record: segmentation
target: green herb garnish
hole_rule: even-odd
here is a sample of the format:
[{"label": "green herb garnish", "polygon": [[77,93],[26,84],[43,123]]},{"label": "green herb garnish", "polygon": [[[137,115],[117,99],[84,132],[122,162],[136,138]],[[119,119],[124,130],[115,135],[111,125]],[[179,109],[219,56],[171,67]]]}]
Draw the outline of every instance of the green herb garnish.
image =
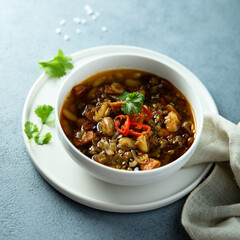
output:
[{"label": "green herb garnish", "polygon": [[41,117],[41,124],[40,130],[37,125],[29,121],[26,122],[24,126],[24,131],[27,136],[29,140],[28,142],[30,142],[33,138],[37,144],[40,145],[47,144],[51,140],[52,136],[50,132],[48,132],[44,134],[40,134],[43,126],[45,124],[49,125],[53,123],[54,123],[54,109],[52,106],[48,105],[40,105],[42,106],[37,106],[36,110],[35,108],[35,113],[40,119]]},{"label": "green herb garnish", "polygon": [[42,66],[38,69],[43,69],[48,73],[53,76],[59,78],[65,75],[66,73],[66,69],[72,69],[73,67],[72,63],[70,62],[72,59],[70,56],[62,54],[64,53],[59,48],[58,55],[56,56],[52,59],[48,61],[41,61],[38,63]]},{"label": "green herb garnish", "polygon": [[141,112],[142,110],[143,103],[145,98],[144,94],[137,92],[130,93],[126,91],[125,90],[123,94],[119,96],[119,100],[126,101],[126,103],[123,103],[121,107],[121,109],[125,114],[129,115],[133,113],[137,114]]}]

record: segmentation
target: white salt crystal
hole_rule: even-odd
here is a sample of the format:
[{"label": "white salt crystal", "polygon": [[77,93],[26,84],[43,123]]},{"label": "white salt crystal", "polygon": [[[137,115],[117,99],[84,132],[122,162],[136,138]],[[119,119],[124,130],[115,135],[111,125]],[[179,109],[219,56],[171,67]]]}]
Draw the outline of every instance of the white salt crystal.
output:
[{"label": "white salt crystal", "polygon": [[97,16],[96,18],[96,15],[92,15],[92,20],[96,20]]},{"label": "white salt crystal", "polygon": [[101,28],[102,32],[106,32],[107,31],[107,27],[105,26],[104,26]]},{"label": "white salt crystal", "polygon": [[88,5],[85,5],[84,8],[86,10],[90,9],[92,8]]},{"label": "white salt crystal", "polygon": [[62,33],[61,32],[61,29],[60,28],[56,28],[55,32],[58,34]]},{"label": "white salt crystal", "polygon": [[84,19],[82,19],[81,22],[84,26],[86,24],[86,20]]},{"label": "white salt crystal", "polygon": [[86,10],[86,11],[88,15],[92,15],[93,14],[93,10],[90,8]]},{"label": "white salt crystal", "polygon": [[81,21],[81,19],[76,17],[74,19],[73,17],[73,22],[78,23],[82,22]]},{"label": "white salt crystal", "polygon": [[101,13],[97,12],[95,13],[96,17],[100,16],[100,14]]},{"label": "white salt crystal", "polygon": [[65,25],[66,21],[67,20],[63,19],[58,23],[61,25]]},{"label": "white salt crystal", "polygon": [[67,35],[64,35],[64,40],[68,41],[70,39],[69,35],[65,34]]},{"label": "white salt crystal", "polygon": [[79,34],[81,33],[81,30],[80,29],[76,29],[76,33]]}]

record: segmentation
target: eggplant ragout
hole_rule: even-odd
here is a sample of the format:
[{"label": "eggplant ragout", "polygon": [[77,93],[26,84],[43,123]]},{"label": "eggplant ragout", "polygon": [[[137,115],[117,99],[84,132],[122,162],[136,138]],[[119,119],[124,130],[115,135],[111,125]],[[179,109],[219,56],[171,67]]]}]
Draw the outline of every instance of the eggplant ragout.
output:
[{"label": "eggplant ragout", "polygon": [[163,166],[172,162],[184,154],[190,147],[194,141],[195,131],[194,114],[190,105],[182,93],[167,80],[153,74],[137,70],[120,69],[102,72],[90,77],[78,85],[74,86],[66,98],[62,107],[60,115],[60,123],[66,135],[76,148],[91,159],[97,162],[113,168],[132,171],[149,170]]}]

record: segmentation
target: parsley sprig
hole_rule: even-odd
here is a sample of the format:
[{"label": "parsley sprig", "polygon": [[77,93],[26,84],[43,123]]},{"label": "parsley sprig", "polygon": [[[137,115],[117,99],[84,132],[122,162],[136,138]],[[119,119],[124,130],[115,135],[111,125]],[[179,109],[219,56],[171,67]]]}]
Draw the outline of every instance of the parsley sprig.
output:
[{"label": "parsley sprig", "polygon": [[133,113],[139,114],[142,110],[143,103],[145,98],[144,94],[137,92],[130,93],[126,91],[124,91],[122,95],[119,96],[119,100],[126,101],[126,103],[123,103],[121,107],[121,109],[125,114],[129,115]]},{"label": "parsley sprig", "polygon": [[26,122],[24,126],[24,131],[27,136],[29,140],[28,142],[29,142],[34,139],[37,144],[40,145],[47,144],[51,140],[52,136],[50,132],[44,133],[46,134],[41,134],[42,129],[44,124],[50,125],[54,123],[54,109],[52,106],[48,105],[40,105],[42,106],[37,106],[36,110],[35,108],[35,113],[40,119],[41,117],[41,125],[40,130],[37,125],[29,121]]},{"label": "parsley sprig", "polygon": [[58,53],[59,54],[52,59],[47,61],[41,61],[38,63],[42,66],[38,69],[43,69],[48,73],[54,77],[60,78],[61,77],[65,75],[66,75],[66,70],[68,69],[72,69],[73,67],[72,63],[70,62],[72,59],[70,56],[66,55],[63,54],[62,50],[59,49]]}]

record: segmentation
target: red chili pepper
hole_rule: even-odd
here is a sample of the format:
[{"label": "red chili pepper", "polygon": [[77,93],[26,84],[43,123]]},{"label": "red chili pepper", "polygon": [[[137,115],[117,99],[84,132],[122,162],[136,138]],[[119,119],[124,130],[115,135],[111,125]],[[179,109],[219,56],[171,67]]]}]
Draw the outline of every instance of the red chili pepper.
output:
[{"label": "red chili pepper", "polygon": [[[129,130],[130,124],[130,119],[128,115],[117,115],[119,116],[115,117],[114,122],[115,122],[115,126],[118,132],[120,132],[123,136],[127,135]],[[124,118],[126,119],[124,123],[123,123],[121,128],[119,127],[121,123]]]},{"label": "red chili pepper", "polygon": [[135,122],[131,122],[130,124],[130,128],[132,126],[136,128],[134,129],[140,129],[138,130],[146,129],[146,130],[142,132],[138,132],[129,128],[128,134],[138,136],[144,135],[150,132],[151,128],[149,125],[144,124]]},{"label": "red chili pepper", "polygon": [[152,117],[152,113],[147,109],[143,106],[142,105],[143,110],[141,111],[149,116],[146,118],[144,118],[145,121],[150,120]]}]

